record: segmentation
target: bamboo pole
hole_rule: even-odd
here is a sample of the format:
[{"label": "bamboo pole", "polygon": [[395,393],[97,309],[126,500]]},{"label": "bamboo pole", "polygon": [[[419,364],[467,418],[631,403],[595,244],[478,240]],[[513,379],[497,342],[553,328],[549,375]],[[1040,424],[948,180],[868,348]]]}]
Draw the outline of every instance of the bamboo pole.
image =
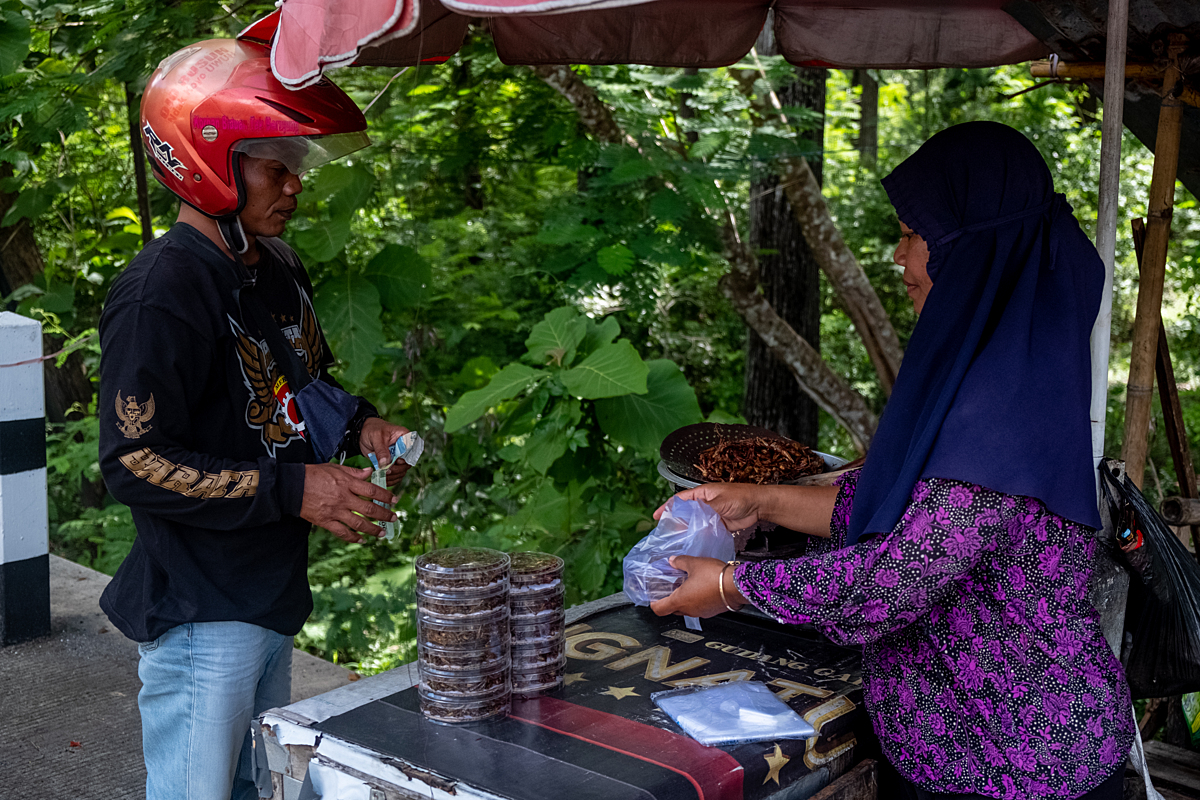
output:
[{"label": "bamboo pole", "polygon": [[[1066,80],[1102,80],[1109,71],[1105,64],[1097,62],[1083,62],[1037,61],[1030,64],[1030,76],[1036,78],[1058,78]],[[1165,66],[1157,64],[1128,64],[1125,68],[1125,75],[1127,79],[1160,81],[1164,75]],[[1178,91],[1178,97],[1183,103],[1193,106],[1200,106],[1200,92],[1185,86]]]},{"label": "bamboo pole", "polygon": [[[1186,499],[1198,497],[1195,473],[1180,402],[1166,332],[1160,313],[1155,375],[1164,421],[1164,432],[1168,441],[1181,497]],[[1143,269],[1144,259],[1145,227],[1143,219],[1135,218],[1131,223],[1134,244],[1139,270]],[[1200,526],[1189,522],[1193,553],[1200,559]],[[1186,547],[1187,542],[1183,532],[1177,532]],[[1162,506],[1165,519],[1167,502],[1164,498]],[[1176,526],[1182,523],[1172,522]]]},{"label": "bamboo pole", "polygon": [[[1064,78],[1090,80],[1103,79],[1106,74],[1106,64],[1097,62],[1063,62],[1037,61],[1030,64],[1030,77],[1051,78]],[[1163,75],[1164,67],[1153,64],[1126,64],[1124,71],[1127,79],[1158,79]]]},{"label": "bamboo pole", "polygon": [[1143,485],[1155,366],[1166,260],[1172,214],[1181,130],[1182,103],[1174,94],[1180,79],[1179,57],[1186,46],[1186,37],[1181,34],[1170,34],[1168,49],[1169,62],[1163,78],[1163,96],[1156,142],[1154,166],[1150,191],[1144,268],[1140,279],[1127,393],[1123,451],[1128,476],[1140,489]]}]

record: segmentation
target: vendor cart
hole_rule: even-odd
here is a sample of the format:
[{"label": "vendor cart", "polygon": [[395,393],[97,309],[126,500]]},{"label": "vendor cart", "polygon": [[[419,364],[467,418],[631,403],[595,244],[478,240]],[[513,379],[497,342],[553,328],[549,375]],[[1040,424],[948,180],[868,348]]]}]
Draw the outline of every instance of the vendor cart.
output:
[{"label": "vendor cart", "polygon": [[[853,794],[839,794],[831,784],[872,753],[873,738],[863,709],[859,651],[832,644],[815,630],[780,625],[758,613],[731,614],[703,621],[703,631],[688,630],[681,617],[659,617],[616,594],[568,611],[566,685],[558,691],[514,703],[508,718],[467,725],[446,725],[424,719],[417,706],[415,663],[262,715],[259,741],[260,786],[271,785],[275,800],[398,800],[402,798],[507,798],[511,800],[620,800],[801,800],[814,797],[875,798],[873,760],[843,780],[854,787]],[[706,748],[689,738],[651,701],[653,693],[684,685],[714,685],[729,680],[763,681],[819,732],[812,738]]]}]

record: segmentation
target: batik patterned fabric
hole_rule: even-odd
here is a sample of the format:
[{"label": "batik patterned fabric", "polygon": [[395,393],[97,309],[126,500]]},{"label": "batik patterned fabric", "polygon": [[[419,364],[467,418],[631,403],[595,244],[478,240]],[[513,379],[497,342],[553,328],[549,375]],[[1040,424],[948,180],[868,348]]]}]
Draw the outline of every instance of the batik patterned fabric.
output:
[{"label": "batik patterned fabric", "polygon": [[[1122,668],[1107,645],[1086,593],[1096,541],[1090,529],[1051,514],[1039,500],[1006,495],[961,481],[931,478],[916,482],[909,506],[891,533],[847,547],[796,559],[742,564],[735,569],[734,580],[746,599],[783,623],[815,623],[836,643],[863,645],[864,698],[885,755],[904,777],[930,792],[977,793],[996,798],[1078,797],[1099,784],[1124,762],[1134,737],[1131,703]],[[831,549],[844,542],[858,475],[850,472],[842,483],[831,524]]]}]

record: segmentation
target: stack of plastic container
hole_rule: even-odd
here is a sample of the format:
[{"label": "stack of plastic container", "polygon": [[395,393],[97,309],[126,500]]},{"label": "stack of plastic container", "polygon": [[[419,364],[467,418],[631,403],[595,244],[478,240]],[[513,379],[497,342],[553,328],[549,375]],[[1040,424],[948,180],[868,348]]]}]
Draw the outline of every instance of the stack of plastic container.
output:
[{"label": "stack of plastic container", "polygon": [[556,689],[562,685],[566,661],[563,559],[553,555],[533,552],[511,554],[509,603],[512,617],[512,680],[514,696],[530,696]]},{"label": "stack of plastic container", "polygon": [[510,617],[508,603],[510,558],[507,554],[484,548],[444,548],[420,556],[416,562],[418,622],[418,666],[420,677],[419,694],[421,710],[428,718],[444,722],[474,722],[508,712],[511,698],[510,663]]}]

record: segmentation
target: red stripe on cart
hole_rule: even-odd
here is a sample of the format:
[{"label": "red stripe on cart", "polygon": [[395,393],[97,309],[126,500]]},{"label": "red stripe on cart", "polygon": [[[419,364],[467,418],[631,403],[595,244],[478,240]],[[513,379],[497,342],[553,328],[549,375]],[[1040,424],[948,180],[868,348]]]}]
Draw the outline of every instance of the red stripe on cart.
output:
[{"label": "red stripe on cart", "polygon": [[513,702],[510,718],[593,744],[661,767],[685,777],[696,789],[698,800],[742,800],[743,766],[725,751],[704,746],[685,736],[618,716],[550,697]]}]

